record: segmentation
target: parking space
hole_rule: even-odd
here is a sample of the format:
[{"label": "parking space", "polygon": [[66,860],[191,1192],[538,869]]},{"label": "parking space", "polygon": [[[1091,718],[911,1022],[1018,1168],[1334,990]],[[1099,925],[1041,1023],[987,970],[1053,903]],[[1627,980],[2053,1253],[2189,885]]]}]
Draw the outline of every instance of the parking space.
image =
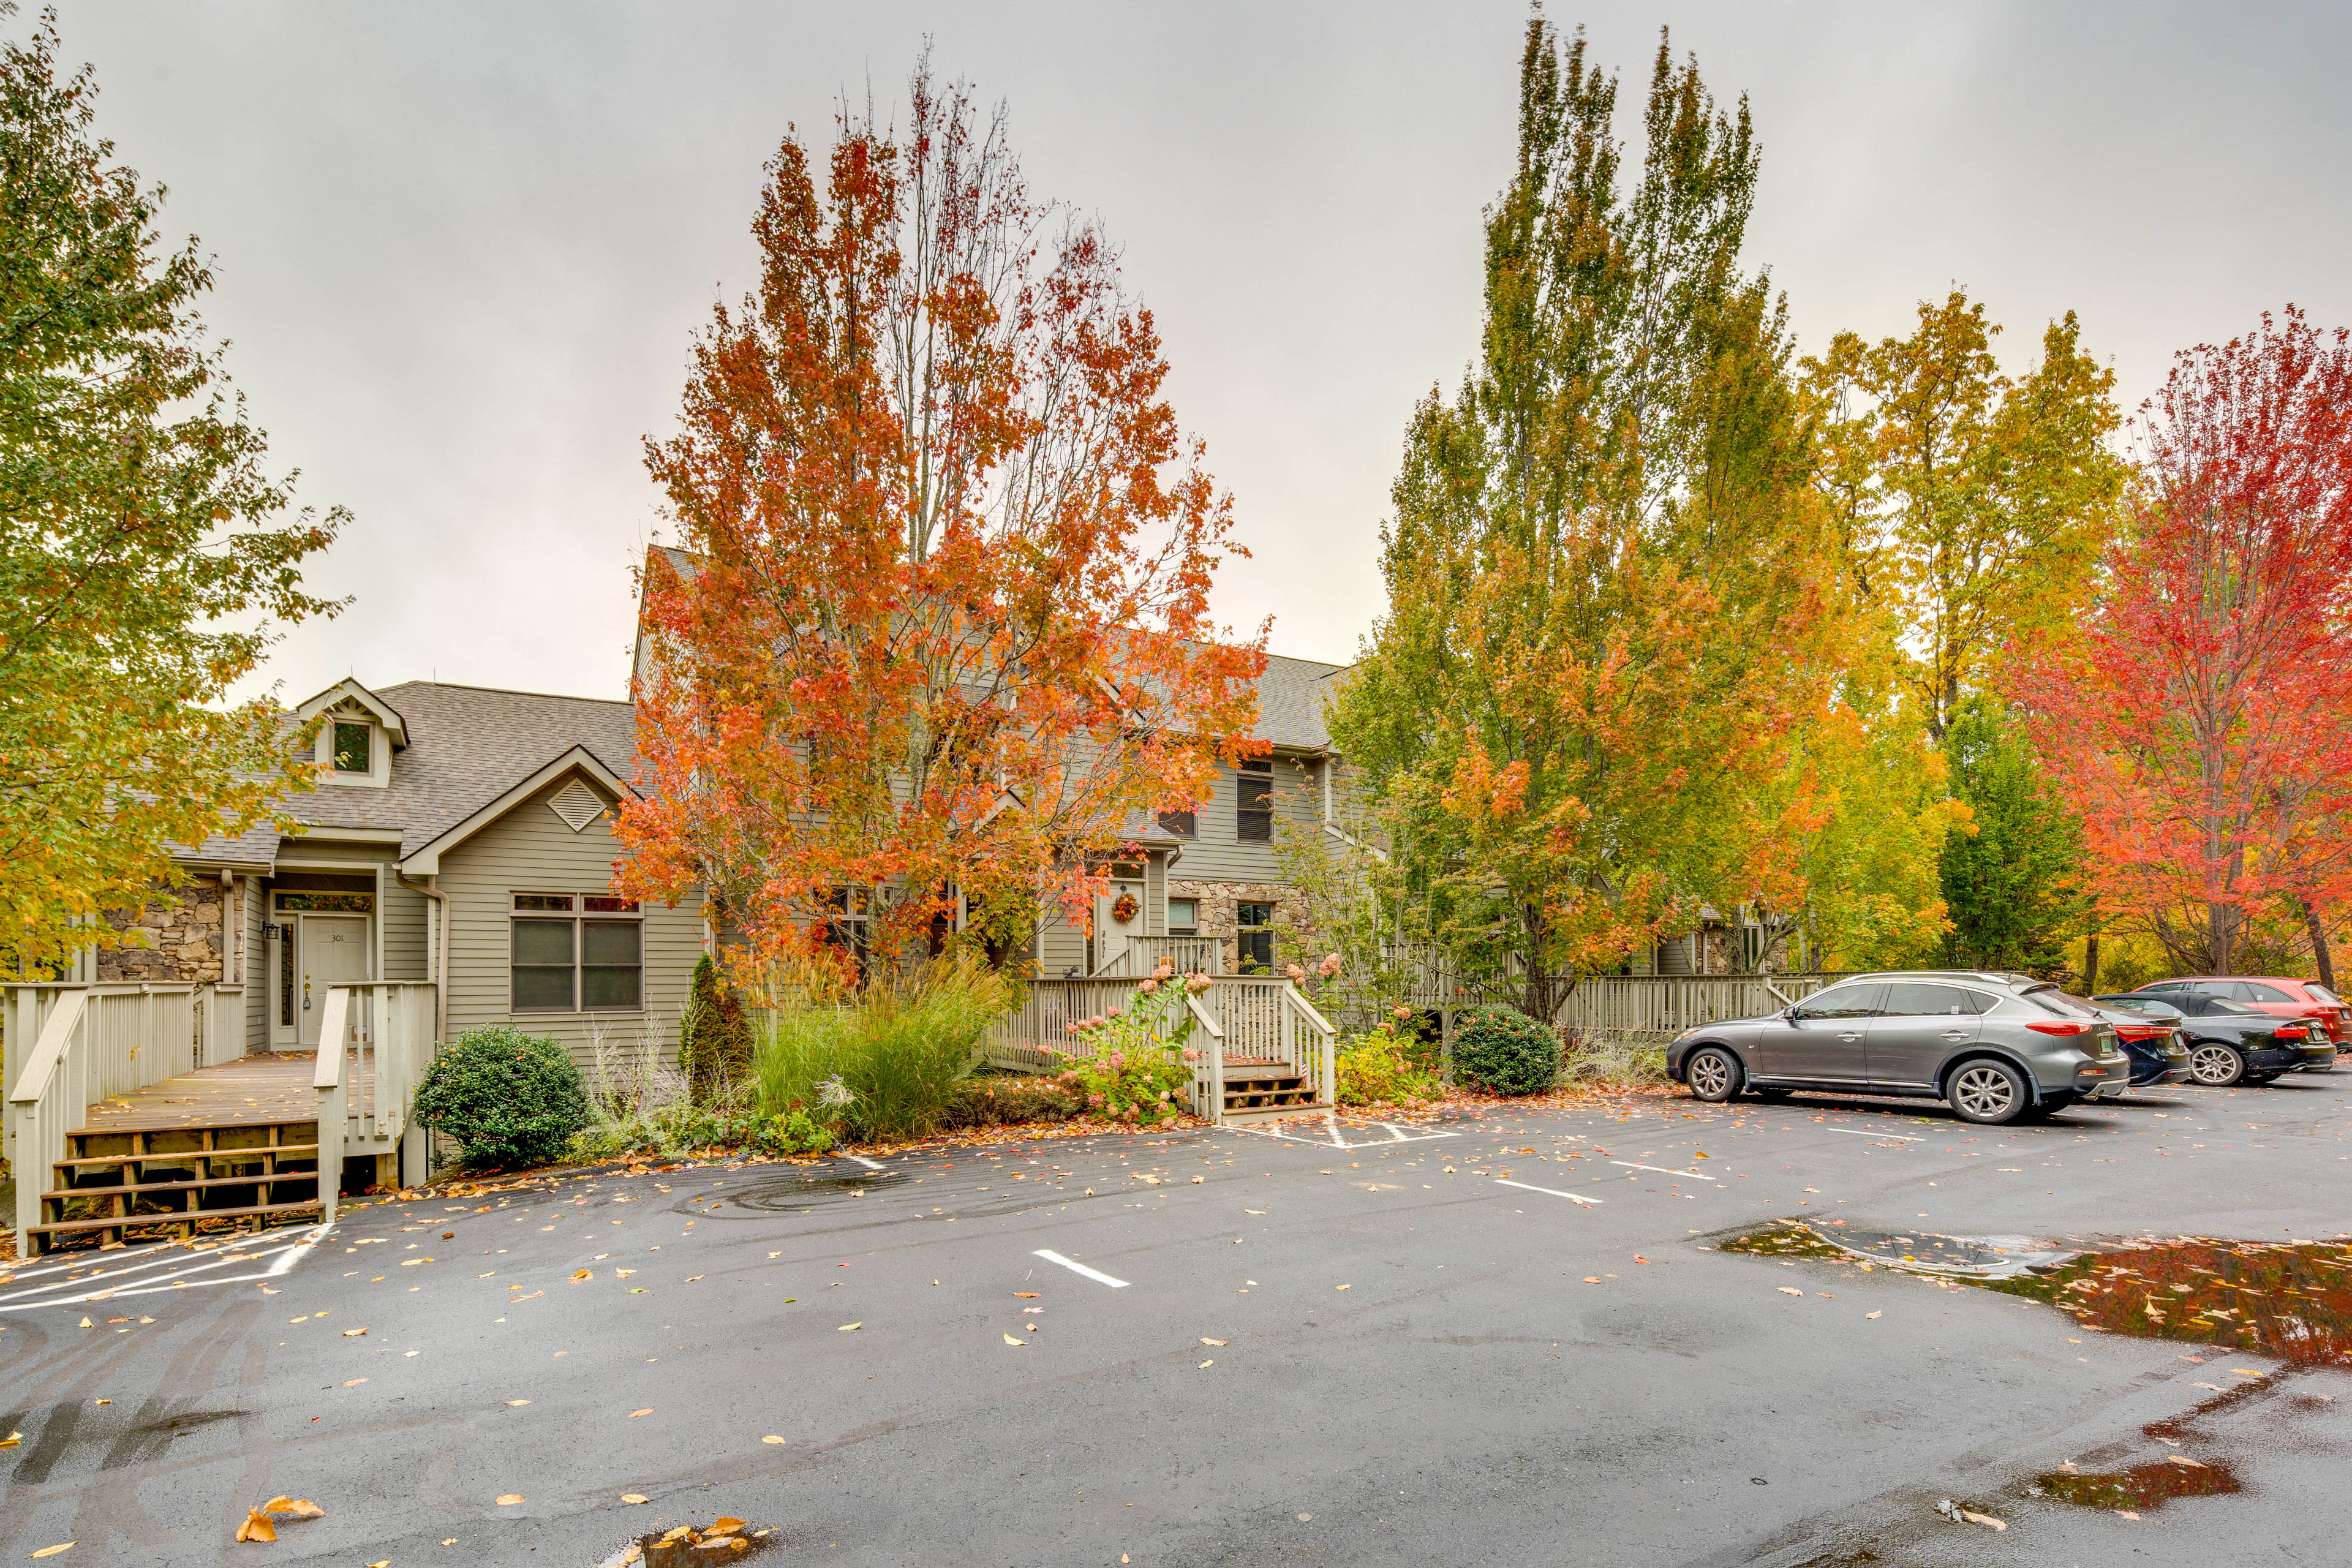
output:
[{"label": "parking space", "polygon": [[[780,1525],[789,1543],[847,1562],[1522,1561],[1528,1542],[1558,1541],[1570,1562],[1799,1563],[1880,1543],[1906,1563],[1984,1550],[1933,1504],[1957,1492],[2007,1520],[2006,1550],[2064,1542],[2073,1560],[2210,1561],[2224,1542],[2298,1542],[2290,1497],[2310,1472],[2250,1453],[2244,1495],[2190,1499],[2134,1522],[2026,1496],[2023,1479],[2198,1405],[2215,1373],[2171,1343],[2090,1333],[2049,1307],[1933,1279],[1727,1254],[1717,1244],[1759,1223],[1798,1216],[1857,1235],[2336,1237],[2352,1213],[2352,1075],[2236,1090],[2173,1090],[2011,1129],[1972,1127],[1919,1102],[1796,1098],[1704,1107],[1678,1095],[1494,1108],[1398,1124],[1356,1120],[930,1151],[894,1159],[601,1173],[354,1212],[324,1240],[210,1256],[224,1289],[174,1288],[154,1258],[19,1279],[0,1341],[0,1367],[22,1442],[6,1524],[20,1551],[73,1539],[162,1563],[220,1561],[244,1507],[278,1491],[320,1501],[305,1554],[414,1563],[599,1561],[635,1531],[727,1513]],[[2278,1384],[2342,1394],[2342,1373],[2305,1372]],[[144,1293],[102,1315],[86,1310],[94,1288]],[[2286,1397],[2263,1420],[2303,1419]]]}]

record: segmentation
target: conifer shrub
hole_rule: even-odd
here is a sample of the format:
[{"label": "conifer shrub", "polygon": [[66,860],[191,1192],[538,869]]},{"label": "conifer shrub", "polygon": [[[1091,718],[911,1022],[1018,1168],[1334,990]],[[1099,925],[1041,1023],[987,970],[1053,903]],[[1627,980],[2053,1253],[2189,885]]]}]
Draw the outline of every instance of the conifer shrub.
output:
[{"label": "conifer shrub", "polygon": [[692,975],[688,1001],[680,1020],[679,1067],[698,1104],[724,1096],[730,1089],[746,1084],[751,1079],[753,1052],[751,1026],[740,994],[726,982],[718,964],[708,952],[698,960]]},{"label": "conifer shrub", "polygon": [[1544,1091],[1554,1086],[1560,1068],[1560,1041],[1555,1029],[1511,1007],[1494,1005],[1471,1009],[1456,1026],[1453,1055],[1456,1072],[1475,1087],[1500,1095],[1522,1095]]},{"label": "conifer shrub", "polygon": [[511,1169],[548,1163],[562,1156],[572,1136],[589,1125],[591,1117],[581,1072],[563,1046],[552,1038],[528,1035],[509,1024],[467,1029],[430,1062],[415,1092],[412,1114],[456,1141],[468,1166]]}]

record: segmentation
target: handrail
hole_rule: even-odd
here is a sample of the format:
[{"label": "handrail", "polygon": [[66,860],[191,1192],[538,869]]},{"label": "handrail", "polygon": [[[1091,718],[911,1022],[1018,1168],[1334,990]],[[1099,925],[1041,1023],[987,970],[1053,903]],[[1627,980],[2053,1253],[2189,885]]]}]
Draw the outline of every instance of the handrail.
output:
[{"label": "handrail", "polygon": [[321,1224],[331,1225],[336,1221],[345,1144],[348,1134],[348,1100],[344,1081],[349,992],[340,984],[328,986],[323,1005],[312,1083],[317,1100],[316,1170]]},{"label": "handrail", "polygon": [[89,994],[85,986],[59,996],[16,1078],[8,1098],[11,1103],[36,1104],[42,1099],[70,1037],[83,1015]]},{"label": "handrail", "polygon": [[1196,1061],[1193,1075],[1193,1113],[1215,1124],[1223,1121],[1223,1061],[1224,1032],[1219,1021],[1202,1004],[1199,994],[1187,990],[1186,1007],[1194,1031],[1204,1032],[1208,1042]]}]

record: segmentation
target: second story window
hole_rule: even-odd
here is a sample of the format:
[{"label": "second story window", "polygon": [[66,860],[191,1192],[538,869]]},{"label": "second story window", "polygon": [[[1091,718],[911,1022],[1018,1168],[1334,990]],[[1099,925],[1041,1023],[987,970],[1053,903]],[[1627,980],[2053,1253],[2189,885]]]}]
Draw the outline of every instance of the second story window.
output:
[{"label": "second story window", "polygon": [[372,772],[372,726],[364,721],[337,720],[332,724],[331,763],[337,772],[366,774]]},{"label": "second story window", "polygon": [[1249,759],[1238,764],[1236,836],[1240,841],[1272,842],[1274,794],[1273,765],[1270,759]]},{"label": "second story window", "polygon": [[1162,831],[1180,837],[1190,838],[1197,837],[1197,819],[1195,811],[1188,809],[1181,811],[1163,811],[1158,814],[1158,823]]}]

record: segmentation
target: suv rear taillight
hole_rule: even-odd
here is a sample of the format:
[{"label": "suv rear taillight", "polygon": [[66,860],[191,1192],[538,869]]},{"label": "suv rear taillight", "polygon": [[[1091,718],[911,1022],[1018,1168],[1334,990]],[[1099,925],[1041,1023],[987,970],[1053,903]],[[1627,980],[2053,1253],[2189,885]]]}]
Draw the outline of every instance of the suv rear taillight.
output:
[{"label": "suv rear taillight", "polygon": [[2073,1037],[2093,1034],[2096,1026],[2085,1023],[2031,1021],[2024,1026],[2032,1030],[2048,1035],[2063,1037]]},{"label": "suv rear taillight", "polygon": [[2138,1042],[2160,1041],[2171,1032],[2168,1027],[2158,1026],[2138,1026],[2117,1025],[2115,1032],[2119,1039]]}]

